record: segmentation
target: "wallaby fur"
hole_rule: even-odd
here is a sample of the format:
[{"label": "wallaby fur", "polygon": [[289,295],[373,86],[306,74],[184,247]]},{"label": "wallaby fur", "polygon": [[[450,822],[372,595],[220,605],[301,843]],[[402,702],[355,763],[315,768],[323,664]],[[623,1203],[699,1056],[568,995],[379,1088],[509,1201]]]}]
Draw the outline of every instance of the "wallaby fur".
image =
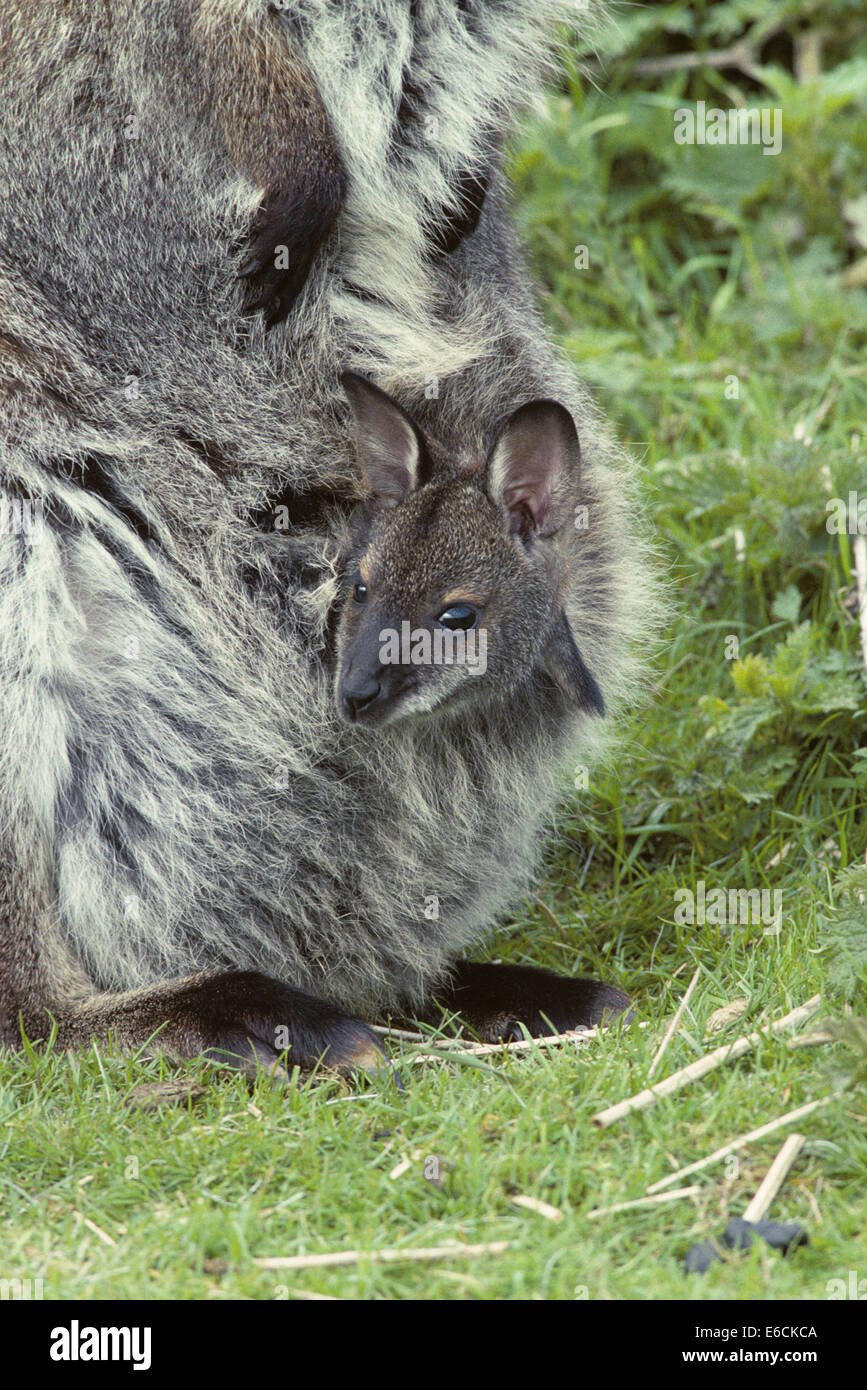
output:
[{"label": "wallaby fur", "polygon": [[[635,695],[656,606],[646,543],[631,501],[630,467],[552,345],[535,308],[507,212],[499,149],[544,74],[557,21],[576,18],[568,0],[292,0],[6,1],[0,19],[0,728],[0,1025],[5,1040],[44,1036],[52,1017],[64,1045],[111,1034],[135,1047],[160,1028],[160,1045],[186,1056],[210,1047],[267,1062],[289,1042],[294,1061],[371,1062],[378,1044],[357,1016],[428,1010],[464,989],[470,1019],[475,966],[452,967],[526,889],[563,769],[600,753],[605,722]],[[513,637],[492,647],[486,676],[457,675],[467,690],[440,710],[432,688],[403,717],[347,719],[340,703],[358,564],[386,570],[392,615],[414,619],[418,590],[496,582],[505,557],[508,603],[497,619]],[[390,508],[377,504],[369,442],[383,427],[382,402],[360,376],[374,379],[424,469]],[[625,1006],[619,991],[556,977],[543,1016],[564,1027]],[[513,976],[501,997],[487,976],[488,1019],[512,1016]],[[531,448],[540,420],[562,467]],[[282,272],[266,257],[271,246],[292,251]],[[424,669],[429,682],[455,679],[455,671]],[[557,514],[550,536],[532,508]]]}]

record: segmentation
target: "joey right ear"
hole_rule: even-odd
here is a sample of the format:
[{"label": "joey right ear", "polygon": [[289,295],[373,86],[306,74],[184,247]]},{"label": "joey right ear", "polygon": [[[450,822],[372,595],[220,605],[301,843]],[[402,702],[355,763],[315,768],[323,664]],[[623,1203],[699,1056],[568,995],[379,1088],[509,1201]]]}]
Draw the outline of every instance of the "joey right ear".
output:
[{"label": "joey right ear", "polygon": [[392,508],[405,500],[418,485],[421,444],[416,427],[400,405],[387,394],[361,375],[346,370],[340,379],[351,405],[355,420],[358,457],[371,494],[378,506]]},{"label": "joey right ear", "polygon": [[528,542],[535,536],[547,537],[556,533],[566,522],[579,481],[581,456],[579,440],[572,416],[560,403],[550,400],[536,400],[528,403],[516,410],[506,422],[491,452],[488,462],[487,487],[492,501],[508,512],[511,530]]}]

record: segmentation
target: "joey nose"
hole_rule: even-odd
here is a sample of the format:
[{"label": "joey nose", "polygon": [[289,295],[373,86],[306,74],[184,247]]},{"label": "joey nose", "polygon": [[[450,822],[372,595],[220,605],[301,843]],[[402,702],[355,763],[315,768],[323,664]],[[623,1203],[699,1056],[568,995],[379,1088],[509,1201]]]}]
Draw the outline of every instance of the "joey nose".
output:
[{"label": "joey nose", "polygon": [[379,680],[369,676],[359,676],[344,682],[343,688],[341,693],[346,711],[350,718],[354,719],[376,700],[381,690]]}]

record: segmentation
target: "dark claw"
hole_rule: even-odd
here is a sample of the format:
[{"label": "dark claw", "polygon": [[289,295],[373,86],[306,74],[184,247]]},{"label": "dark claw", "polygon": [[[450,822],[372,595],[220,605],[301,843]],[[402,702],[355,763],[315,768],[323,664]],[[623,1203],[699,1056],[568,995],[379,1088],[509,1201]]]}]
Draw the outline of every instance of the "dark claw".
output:
[{"label": "dark claw", "polygon": [[238,271],[239,278],[247,278],[261,271],[266,263],[266,257],[262,256],[251,256],[241,267]]}]

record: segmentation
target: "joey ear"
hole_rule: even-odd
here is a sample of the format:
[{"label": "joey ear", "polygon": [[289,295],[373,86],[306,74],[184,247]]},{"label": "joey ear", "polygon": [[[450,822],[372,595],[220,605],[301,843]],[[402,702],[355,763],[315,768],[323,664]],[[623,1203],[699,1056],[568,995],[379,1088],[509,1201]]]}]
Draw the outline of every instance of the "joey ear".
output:
[{"label": "joey ear", "polygon": [[351,405],[355,420],[358,457],[371,493],[378,505],[389,508],[398,505],[415,489],[418,483],[421,448],[419,435],[413,423],[396,401],[361,375],[347,371],[342,374],[340,379]]},{"label": "joey ear", "polygon": [[528,540],[534,535],[551,536],[563,525],[570,510],[580,477],[580,445],[572,415],[556,401],[540,400],[523,405],[509,418],[491,452],[488,462],[487,485],[490,498],[496,505],[505,507],[510,517],[510,529]]},{"label": "joey ear", "polygon": [[587,667],[576,644],[565,611],[561,611],[552,635],[542,652],[542,665],[562,690],[578,707],[587,713],[601,716],[605,715],[605,706],[599,686]]}]

